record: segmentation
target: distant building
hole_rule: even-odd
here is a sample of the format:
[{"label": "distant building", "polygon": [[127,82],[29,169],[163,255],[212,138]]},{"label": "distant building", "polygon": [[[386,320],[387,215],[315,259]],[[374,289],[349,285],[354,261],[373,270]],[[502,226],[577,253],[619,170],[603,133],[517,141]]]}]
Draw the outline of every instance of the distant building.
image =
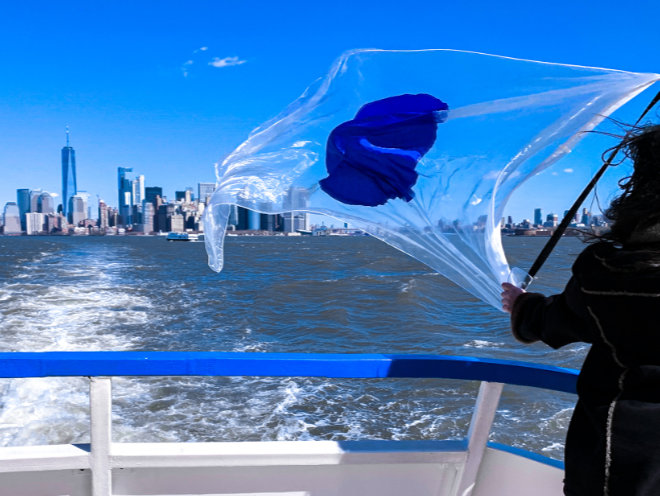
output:
[{"label": "distant building", "polygon": [[192,188],[187,188],[186,190],[182,191],[175,191],[175,201],[178,202],[185,202],[189,203],[192,202],[193,197],[192,192]]},{"label": "distant building", "polygon": [[308,230],[308,213],[299,211],[307,208],[309,199],[309,192],[306,188],[300,187],[291,187],[284,203],[284,207],[287,213],[283,214],[284,224],[284,231],[291,232],[298,230]]},{"label": "distant building", "polygon": [[17,204],[19,208],[19,212],[21,227],[22,231],[25,231],[26,227],[25,214],[30,211],[30,190],[25,188],[21,189],[17,189]]},{"label": "distant building", "polygon": [[3,215],[4,234],[19,234],[22,232],[20,218],[20,210],[16,202],[7,202],[4,208]]},{"label": "distant building", "polygon": [[102,200],[99,199],[98,204],[98,226],[102,231],[109,227],[109,223],[108,208],[107,204]]},{"label": "distant building", "polygon": [[236,221],[235,225],[237,230],[250,230],[250,212],[248,209],[238,206],[237,205],[236,212],[237,216],[236,217]]},{"label": "distant building", "polygon": [[213,194],[215,189],[215,183],[198,183],[198,201],[201,203],[208,203],[208,202]]},{"label": "distant building", "polygon": [[131,224],[139,224],[143,222],[142,217],[142,205],[131,205],[130,209],[131,213],[130,215],[131,217]]},{"label": "distant building", "polygon": [[48,214],[43,214],[45,218],[45,231],[49,233],[57,232],[65,230],[67,227],[66,222],[62,214],[56,213],[50,213]]},{"label": "distant building", "polygon": [[[275,214],[259,213],[259,225],[255,228],[261,230],[270,232],[283,230],[283,218],[281,214]],[[263,202],[258,205],[258,207],[261,212],[273,211],[273,204],[270,202]]]},{"label": "distant building", "polygon": [[49,192],[44,192],[39,195],[38,200],[38,212],[45,214],[55,213],[55,204],[53,196]]},{"label": "distant building", "polygon": [[119,224],[119,214],[117,209],[112,207],[108,207],[108,221],[109,227],[117,227]]},{"label": "distant building", "polygon": [[168,204],[162,204],[158,206],[156,213],[156,223],[158,231],[167,232],[168,224],[168,213],[171,217],[172,211],[168,212]]},{"label": "distant building", "polygon": [[156,203],[156,197],[162,198],[163,194],[162,191],[162,187],[145,187],[145,200],[155,206],[157,211],[158,206]]},{"label": "distant building", "polygon": [[142,218],[141,231],[147,233],[154,231],[155,227],[154,223],[155,209],[153,204],[145,200],[143,203],[142,212]]},{"label": "distant building", "polygon": [[179,205],[175,204],[164,204],[159,207],[157,216],[158,228],[160,231],[173,232],[183,232],[185,228],[185,219],[179,208]]},{"label": "distant building", "polygon": [[247,211],[248,215],[248,229],[251,230],[259,230],[260,228],[260,214],[255,211],[249,210]]},{"label": "distant building", "polygon": [[282,231],[284,226],[283,220],[283,216],[280,214],[271,215],[273,214],[260,214],[260,229],[266,231],[273,232],[278,231]]},{"label": "distant building", "polygon": [[128,225],[132,224],[133,187],[133,183],[129,173],[131,173],[133,169],[132,168],[118,167],[118,200],[119,222],[123,225]]},{"label": "distant building", "polygon": [[555,214],[551,213],[549,214],[548,214],[546,218],[546,222],[542,224],[545,227],[557,227],[558,223],[558,216]]},{"label": "distant building", "polygon": [[543,225],[542,210],[541,208],[536,208],[534,211],[534,224],[538,226],[539,226]]},{"label": "distant building", "polygon": [[81,225],[86,218],[87,208],[87,195],[85,194],[79,193],[71,197],[69,205],[70,212],[69,215],[69,220],[71,224],[75,227]]},{"label": "distant building", "polygon": [[591,217],[591,222],[593,226],[598,227],[607,226],[606,218],[603,216],[598,215],[595,215]]},{"label": "distant building", "polygon": [[239,219],[238,206],[233,204],[229,206],[228,229],[238,229]]},{"label": "distant building", "polygon": [[145,184],[145,175],[139,175],[132,183],[132,205],[142,205],[142,202],[145,198],[146,191]]},{"label": "distant building", "polygon": [[590,214],[587,208],[583,208],[581,219],[581,223],[585,225],[586,226],[590,225],[591,221]]},{"label": "distant building", "polygon": [[66,146],[62,148],[61,155],[62,189],[62,205],[63,213],[66,217],[69,212],[70,199],[77,193],[77,184],[76,173],[75,152],[69,143],[69,131],[67,127],[66,134]]},{"label": "distant building", "polygon": [[31,190],[30,193],[30,207],[29,212],[39,212],[39,201],[40,197],[44,190],[40,189],[35,189],[37,190]]},{"label": "distant building", "polygon": [[39,212],[30,212],[26,214],[26,234],[31,235],[40,234],[44,232],[46,228],[45,223],[44,214]]},{"label": "distant building", "polygon": [[184,232],[184,216],[180,214],[175,213],[169,217],[169,221],[168,232]]}]

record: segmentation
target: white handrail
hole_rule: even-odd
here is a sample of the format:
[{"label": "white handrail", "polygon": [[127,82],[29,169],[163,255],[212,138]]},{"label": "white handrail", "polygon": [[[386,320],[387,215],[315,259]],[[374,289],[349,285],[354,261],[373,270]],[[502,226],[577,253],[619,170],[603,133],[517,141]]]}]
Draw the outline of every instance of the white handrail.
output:
[{"label": "white handrail", "polygon": [[90,464],[92,475],[92,496],[112,496],[112,484],[110,458],[112,444],[111,397],[111,379],[90,377],[90,423],[91,445]]},{"label": "white handrail", "polygon": [[468,432],[468,453],[458,492],[459,496],[469,496],[474,488],[481,463],[486,447],[491,428],[498,406],[504,384],[482,381],[479,390]]}]

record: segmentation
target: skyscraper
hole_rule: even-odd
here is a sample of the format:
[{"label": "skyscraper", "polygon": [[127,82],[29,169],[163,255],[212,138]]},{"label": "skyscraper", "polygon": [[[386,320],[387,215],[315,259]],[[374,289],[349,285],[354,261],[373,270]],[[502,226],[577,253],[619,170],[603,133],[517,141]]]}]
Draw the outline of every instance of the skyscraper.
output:
[{"label": "skyscraper", "polygon": [[215,183],[198,183],[198,201],[201,203],[206,203],[210,198],[213,194],[215,189]]},{"label": "skyscraper", "polygon": [[87,205],[88,195],[84,192],[80,192],[71,198],[69,207],[71,220],[70,221],[75,227],[79,226],[86,218],[87,214]]},{"label": "skyscraper", "polygon": [[66,217],[69,210],[69,204],[70,200],[77,192],[76,170],[75,161],[75,152],[69,143],[69,131],[67,126],[66,133],[66,146],[62,150],[61,154],[62,172],[62,212]]},{"label": "skyscraper", "polygon": [[108,206],[103,200],[99,199],[98,204],[98,208],[99,212],[98,217],[99,217],[98,221],[98,225],[104,232],[109,225]]},{"label": "skyscraper", "polygon": [[150,203],[154,204],[155,205],[157,209],[156,202],[156,197],[158,196],[162,198],[163,195],[161,187],[145,187],[145,200]]},{"label": "skyscraper", "polygon": [[17,189],[17,204],[19,208],[20,221],[22,230],[25,231],[26,227],[26,223],[25,214],[30,212],[30,208],[31,204],[30,199],[30,190],[25,188]]},{"label": "skyscraper", "polygon": [[42,192],[38,198],[38,212],[46,214],[53,213],[55,212],[54,200],[51,194],[47,192]]},{"label": "skyscraper", "polygon": [[306,188],[300,187],[291,187],[288,192],[287,197],[284,202],[284,207],[287,211],[284,215],[284,230],[288,232],[292,232],[295,230],[308,230],[308,213],[300,211],[308,207],[309,192]]},{"label": "skyscraper", "polygon": [[132,205],[142,205],[142,202],[145,198],[145,175],[139,175],[132,183]]},{"label": "skyscraper", "polygon": [[21,233],[20,213],[19,206],[14,202],[9,202],[5,205],[3,214],[4,234],[17,234]]},{"label": "skyscraper", "polygon": [[582,213],[581,219],[581,223],[585,225],[586,226],[590,225],[590,212],[586,209],[588,208],[583,208]]},{"label": "skyscraper", "polygon": [[45,229],[45,218],[43,213],[37,212],[30,212],[26,214],[26,234],[28,235],[41,234]]},{"label": "skyscraper", "polygon": [[153,204],[145,200],[143,203],[142,220],[143,220],[141,228],[143,232],[148,234],[154,230],[154,221],[155,209]]},{"label": "skyscraper", "polygon": [[31,190],[30,193],[30,205],[29,212],[40,212],[39,207],[39,200],[40,196],[44,191],[41,189],[37,189],[35,190]]},{"label": "skyscraper", "polygon": [[128,173],[132,172],[132,168],[118,167],[118,207],[120,219],[120,223],[124,225],[128,225],[132,224],[132,209],[133,201],[132,197],[133,189],[133,182]]}]

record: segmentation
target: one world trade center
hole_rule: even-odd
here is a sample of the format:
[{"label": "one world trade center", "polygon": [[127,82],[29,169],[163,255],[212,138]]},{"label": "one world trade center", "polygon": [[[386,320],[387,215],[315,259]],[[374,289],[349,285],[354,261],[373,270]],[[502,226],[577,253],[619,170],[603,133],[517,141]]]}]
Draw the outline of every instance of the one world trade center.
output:
[{"label": "one world trade center", "polygon": [[75,151],[69,144],[69,131],[67,127],[66,134],[66,146],[62,148],[62,213],[68,220],[69,205],[71,197],[77,194],[76,170],[75,161]]}]

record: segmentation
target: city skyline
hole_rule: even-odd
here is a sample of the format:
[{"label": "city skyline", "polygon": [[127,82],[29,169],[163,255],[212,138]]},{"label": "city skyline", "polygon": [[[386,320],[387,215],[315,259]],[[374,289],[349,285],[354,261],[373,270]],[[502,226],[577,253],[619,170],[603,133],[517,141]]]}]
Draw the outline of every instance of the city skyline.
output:
[{"label": "city skyline", "polygon": [[[65,217],[70,209],[68,208],[72,197],[78,194],[82,194],[89,198],[93,196],[107,205],[114,206],[96,193],[91,193],[83,189],[78,188],[76,169],[76,152],[70,141],[70,130],[68,125],[65,129],[65,145],[61,150],[61,168],[60,191],[54,191],[49,188],[45,189],[41,183],[34,187],[27,185],[14,188],[16,193],[12,199],[0,199],[0,205],[15,201],[23,213],[32,210],[27,206],[21,207],[20,191],[28,192],[25,202],[30,202],[30,192],[37,192],[50,196],[51,201],[55,203],[55,207],[60,206]],[[174,190],[171,196],[163,194],[163,188],[159,186],[146,186],[144,173],[137,176],[141,184],[139,191],[139,201],[145,198],[145,190],[156,189],[162,198],[173,198],[183,189],[192,187],[187,185]],[[122,196],[130,190],[131,194],[135,194],[132,184],[123,190],[121,186],[121,179],[119,179],[120,185],[117,191],[118,195],[117,208],[126,207],[126,202],[122,203]],[[117,166],[118,174],[132,172],[134,168]],[[208,195],[208,183],[192,181],[196,185],[204,184]]]},{"label": "city skyline", "polygon": [[[99,201],[108,206],[114,206],[96,193],[97,200],[92,206],[88,201],[93,195],[86,191],[77,189],[75,150],[70,144],[70,131],[68,125],[65,130],[66,144],[61,150],[61,195],[55,192],[44,190],[40,186],[34,189],[28,188],[16,188],[16,202],[19,207],[23,220],[23,215],[29,208],[21,207],[21,191],[30,192],[37,192],[51,197],[50,201],[55,203],[55,208],[59,205],[64,215],[71,222],[68,205],[73,197],[83,195],[85,204],[85,211],[97,212]],[[117,209],[121,216],[130,220],[128,209],[136,195],[139,199],[137,204],[149,196],[147,190],[151,190],[152,200],[155,190],[166,202],[170,197],[179,200],[178,196],[185,189],[192,190],[192,186],[178,187],[172,196],[165,195],[161,186],[146,186],[144,174],[139,174],[136,180],[127,180],[126,175],[133,172],[133,168],[117,166]],[[530,202],[522,200],[529,205],[523,208],[517,207],[518,215],[512,215],[509,211],[504,211],[504,217],[513,217],[516,223],[534,219],[533,225],[537,225],[535,211],[541,209],[546,211],[545,207],[532,206]],[[585,202],[581,208],[589,210],[590,216],[595,204],[601,215],[611,199],[619,190],[618,186],[608,192],[609,197],[601,208],[601,200],[592,194]],[[197,182],[199,189],[202,185],[212,193],[214,183],[206,182]],[[549,175],[558,176],[557,172],[552,167],[546,171],[542,172],[539,176],[549,171]],[[9,200],[0,203],[2,206],[15,200]],[[572,169],[564,169],[564,173],[573,173]],[[87,217],[91,219],[99,218],[96,214]],[[22,219],[21,227],[25,230],[25,224]],[[548,213],[556,213],[551,207]],[[529,216],[526,211],[535,212]],[[29,196],[22,202],[30,201]],[[567,212],[568,204],[565,209],[559,211]],[[323,220],[323,216],[313,215]],[[135,181],[139,183],[137,190]],[[32,207],[31,212],[37,211]],[[69,201],[64,200],[65,195]],[[199,193],[201,198],[201,189]]]},{"label": "city skyline", "polygon": [[[145,174],[134,174],[133,168],[117,166],[117,207],[113,207],[97,195],[98,202],[94,208],[89,203],[90,193],[77,189],[75,151],[70,143],[69,128],[66,132],[66,144],[61,151],[62,203],[56,206],[57,195],[41,189],[16,188],[16,202],[6,202],[0,224],[3,234],[114,234],[119,234],[119,230],[144,234],[163,232],[203,232],[203,213],[214,191],[215,183],[198,183],[196,199],[192,187],[177,190],[169,202],[161,186],[147,186]],[[309,204],[310,192],[308,188],[291,186],[281,205],[285,213],[268,214],[249,211],[245,208],[232,205],[226,229],[243,231],[290,232],[311,232],[310,216],[318,219],[323,217],[305,213]],[[560,217],[552,211],[543,215],[543,207],[534,207],[533,221],[525,216],[515,220],[505,213],[500,222],[504,234],[526,235],[535,234],[547,234],[557,227]],[[581,214],[576,212],[570,224],[574,228],[594,226],[607,228],[607,219],[583,206]],[[434,225],[441,232],[450,232],[462,224],[460,220],[437,216]],[[481,218],[470,229],[483,229],[484,224]],[[270,206],[261,204],[262,212],[269,212]],[[561,218],[569,214],[566,209]],[[344,228],[350,227],[344,222]]]}]

